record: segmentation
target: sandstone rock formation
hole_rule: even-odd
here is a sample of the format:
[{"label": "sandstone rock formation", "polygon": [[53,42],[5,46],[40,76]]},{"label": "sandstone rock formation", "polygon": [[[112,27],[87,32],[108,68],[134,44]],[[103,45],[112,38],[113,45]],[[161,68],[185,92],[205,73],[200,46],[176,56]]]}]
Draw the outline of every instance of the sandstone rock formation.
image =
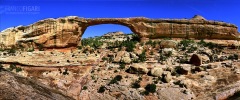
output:
[{"label": "sandstone rock formation", "polygon": [[44,48],[56,48],[75,47],[80,44],[81,37],[86,29],[90,26],[102,24],[117,24],[125,26],[130,28],[132,32],[138,34],[142,40],[149,39],[161,38],[165,37],[174,38],[186,38],[209,39],[229,39],[233,40],[238,39],[238,35],[237,26],[230,24],[222,22],[214,21],[209,21],[202,17],[198,15],[190,19],[150,19],[142,17],[132,18],[97,18],[93,19],[89,18],[80,18],[76,16],[70,16],[62,18],[52,19],[52,18],[39,21],[30,25],[26,26],[20,26],[3,30],[0,34],[0,43],[5,46],[10,47],[14,45],[18,45],[38,48],[36,47],[40,46]]},{"label": "sandstone rock formation", "polygon": [[28,78],[23,77],[7,71],[3,71],[1,72],[0,73],[0,100],[13,99],[17,100],[15,99],[21,100],[25,99],[30,100],[35,99],[54,100],[74,100],[73,98],[63,95],[62,93],[56,90],[54,90],[49,87],[45,86],[45,85]]}]

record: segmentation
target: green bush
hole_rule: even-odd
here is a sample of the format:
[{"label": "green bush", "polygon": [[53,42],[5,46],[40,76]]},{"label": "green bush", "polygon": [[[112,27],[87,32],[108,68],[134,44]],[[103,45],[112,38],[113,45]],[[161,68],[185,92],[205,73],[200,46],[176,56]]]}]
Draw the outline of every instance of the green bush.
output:
[{"label": "green bush", "polygon": [[119,68],[121,69],[125,69],[125,64],[124,63],[120,63],[120,67]]},{"label": "green bush", "polygon": [[103,93],[105,90],[105,86],[101,86],[98,90],[98,93]]},{"label": "green bush", "polygon": [[132,41],[136,41],[139,42],[140,41],[140,37],[136,34],[133,33],[132,36]]},{"label": "green bush", "polygon": [[37,46],[39,50],[40,51],[44,51],[43,45],[41,44],[37,44]]},{"label": "green bush", "polygon": [[9,68],[7,69],[10,71],[14,71],[12,70],[16,69],[16,65],[14,64],[10,64]]},{"label": "green bush", "polygon": [[160,54],[159,62],[160,61],[166,61],[167,57],[162,54]]},{"label": "green bush", "polygon": [[99,40],[101,40],[101,37],[91,38],[92,37],[88,38],[82,39],[81,44],[82,42],[82,46],[89,46],[95,48],[95,49],[101,46],[102,44],[103,46],[103,42]]},{"label": "green bush", "polygon": [[68,69],[64,69],[66,70],[63,72],[63,75],[68,75],[69,73],[68,74]]},{"label": "green bush", "polygon": [[74,19],[68,19],[68,22],[73,23],[74,23]]},{"label": "green bush", "polygon": [[238,60],[238,54],[235,54],[228,56],[228,59],[231,60]]},{"label": "green bush", "polygon": [[116,76],[110,81],[108,85],[118,83],[116,82],[121,81],[122,77],[121,75],[118,75]]},{"label": "green bush", "polygon": [[82,90],[87,90],[87,86],[83,86]]},{"label": "green bush", "polygon": [[60,19],[61,24],[62,23],[65,23],[67,21],[64,19]]},{"label": "green bush", "polygon": [[8,69],[9,71],[13,71],[15,68],[16,72],[18,72],[22,71],[22,68],[20,67],[16,67],[16,65],[14,64],[10,64],[9,68]]},{"label": "green bush", "polygon": [[16,67],[16,72],[18,72],[22,71],[22,68],[18,67]]},{"label": "green bush", "polygon": [[34,50],[34,48],[29,48],[27,52],[33,52]]},{"label": "green bush", "polygon": [[130,52],[134,52],[133,51],[135,47],[136,42],[135,41],[127,40],[125,42],[124,40],[120,46],[121,47],[119,48],[126,47],[126,51]]},{"label": "green bush", "polygon": [[141,94],[145,95],[149,95],[149,91],[145,91],[142,93]]},{"label": "green bush", "polygon": [[5,70],[1,64],[0,65],[0,72]]},{"label": "green bush", "polygon": [[147,61],[146,60],[146,51],[144,50],[139,56],[138,60],[141,62]]},{"label": "green bush", "polygon": [[13,48],[12,46],[10,50],[8,50],[8,53],[12,54],[16,53],[16,49],[13,45]]},{"label": "green bush", "polygon": [[202,40],[199,42],[197,43],[202,46],[207,47],[210,49],[218,48],[219,49],[224,49],[222,47],[218,45],[211,42],[206,42],[203,40]]},{"label": "green bush", "polygon": [[191,46],[187,51],[187,53],[192,53],[197,50],[197,47]]},{"label": "green bush", "polygon": [[145,88],[146,91],[149,92],[153,93],[156,92],[156,85],[154,84],[147,84],[147,86]]},{"label": "green bush", "polygon": [[132,83],[131,87],[134,88],[140,88],[140,86],[139,81],[135,81],[137,82]]},{"label": "green bush", "polygon": [[187,86],[179,80],[175,82],[172,82],[176,85],[178,85],[182,88],[185,88],[183,87],[187,88]]},{"label": "green bush", "polygon": [[105,57],[102,58],[103,61],[107,61],[109,59]]},{"label": "green bush", "polygon": [[185,39],[181,41],[180,41],[179,45],[183,45],[185,47],[189,46],[191,44],[195,42],[193,40]]},{"label": "green bush", "polygon": [[82,49],[82,46],[80,46],[76,47],[80,50]]}]

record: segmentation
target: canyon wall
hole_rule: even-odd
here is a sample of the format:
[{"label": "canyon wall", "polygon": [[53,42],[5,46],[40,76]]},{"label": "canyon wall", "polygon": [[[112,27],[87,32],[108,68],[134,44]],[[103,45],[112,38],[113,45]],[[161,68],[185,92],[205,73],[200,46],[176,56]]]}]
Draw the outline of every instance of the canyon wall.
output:
[{"label": "canyon wall", "polygon": [[22,46],[32,47],[40,46],[44,48],[62,48],[75,47],[82,44],[78,41],[81,41],[82,36],[87,27],[102,24],[116,24],[125,26],[130,28],[132,32],[138,34],[142,40],[146,39],[169,38],[184,38],[207,39],[232,40],[238,40],[238,31],[237,26],[228,23],[216,21],[211,21],[207,20],[201,16],[197,15],[190,19],[150,19],[142,17],[128,18],[80,18],[76,16],[70,16],[62,18],[52,19],[47,19],[41,20],[37,22],[27,26],[19,26],[11,28],[4,30],[0,33],[0,41],[1,47]]}]

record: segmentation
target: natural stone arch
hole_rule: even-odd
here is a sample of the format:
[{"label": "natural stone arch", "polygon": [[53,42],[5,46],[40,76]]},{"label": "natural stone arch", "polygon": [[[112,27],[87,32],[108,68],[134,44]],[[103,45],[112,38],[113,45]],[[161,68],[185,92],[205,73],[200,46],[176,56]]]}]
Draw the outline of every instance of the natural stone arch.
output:
[{"label": "natural stone arch", "polygon": [[[102,24],[116,24],[125,26],[129,28],[133,33],[137,34],[143,40],[148,39],[152,39],[164,37],[179,38],[195,38],[199,39],[199,34],[201,34],[201,39],[212,39],[231,40],[235,40],[239,38],[237,26],[227,23],[215,21],[210,21],[200,16],[196,16],[191,19],[150,19],[142,17],[128,18],[80,18],[76,16],[70,16],[68,17],[53,19],[53,18],[42,20],[28,26],[20,26],[12,28],[7,29],[1,32],[0,38],[5,38],[2,36],[4,35],[8,37],[5,37],[6,41],[1,41],[5,46],[10,47],[13,45],[22,44],[26,44],[32,42],[36,44],[40,44],[45,48],[61,48],[76,47],[81,39],[82,35],[83,35],[85,30],[90,26]],[[199,27],[203,27],[201,29],[207,32],[207,34],[199,33]]]}]

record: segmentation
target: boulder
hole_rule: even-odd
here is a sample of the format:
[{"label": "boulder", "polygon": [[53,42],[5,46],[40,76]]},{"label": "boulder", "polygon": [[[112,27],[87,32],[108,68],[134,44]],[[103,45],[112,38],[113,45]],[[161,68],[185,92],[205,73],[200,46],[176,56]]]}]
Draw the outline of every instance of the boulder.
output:
[{"label": "boulder", "polygon": [[135,74],[140,73],[140,74],[144,74],[148,73],[149,69],[148,71],[147,67],[145,63],[136,63],[132,64],[129,68],[128,70],[127,68],[127,72]]},{"label": "boulder", "polygon": [[171,72],[167,71],[164,71],[163,74],[163,81],[167,83],[169,83],[172,79],[172,77]]},{"label": "boulder", "polygon": [[1,78],[0,76],[0,99],[7,100],[5,99],[16,100],[29,100],[33,99],[50,100],[74,100],[74,99],[70,97],[65,95],[59,91],[52,89],[38,81],[23,77],[13,73],[6,71],[1,71],[0,74]]},{"label": "boulder", "polygon": [[172,55],[177,55],[177,51],[175,49],[171,48],[164,48],[163,50],[162,48],[162,53],[165,55],[169,54],[171,52]]},{"label": "boulder", "polygon": [[151,75],[158,77],[161,77],[163,73],[163,69],[160,67],[155,67],[151,69]]},{"label": "boulder", "polygon": [[202,64],[202,60],[201,56],[197,54],[193,54],[191,57],[189,62],[194,65],[196,66],[200,66]]},{"label": "boulder", "polygon": [[131,58],[129,57],[122,57],[121,61],[124,63],[128,63],[127,64],[131,63]]},{"label": "boulder", "polygon": [[177,47],[177,43],[175,41],[171,40],[162,40],[159,45],[160,45],[161,48],[172,48],[176,49]]},{"label": "boulder", "polygon": [[[179,88],[161,88],[163,89],[159,89],[157,92],[158,98],[160,100],[192,100],[190,99],[195,98],[195,95],[193,94],[187,94],[183,93],[181,89]],[[189,92],[191,92],[190,90]]]},{"label": "boulder", "polygon": [[120,51],[118,52],[117,52],[116,56],[113,61],[114,62],[119,63],[121,61],[122,55],[123,57],[126,51]]},{"label": "boulder", "polygon": [[187,75],[191,70],[191,65],[187,64],[183,64],[180,66],[178,66],[175,68],[177,73],[180,74],[182,74]]}]

